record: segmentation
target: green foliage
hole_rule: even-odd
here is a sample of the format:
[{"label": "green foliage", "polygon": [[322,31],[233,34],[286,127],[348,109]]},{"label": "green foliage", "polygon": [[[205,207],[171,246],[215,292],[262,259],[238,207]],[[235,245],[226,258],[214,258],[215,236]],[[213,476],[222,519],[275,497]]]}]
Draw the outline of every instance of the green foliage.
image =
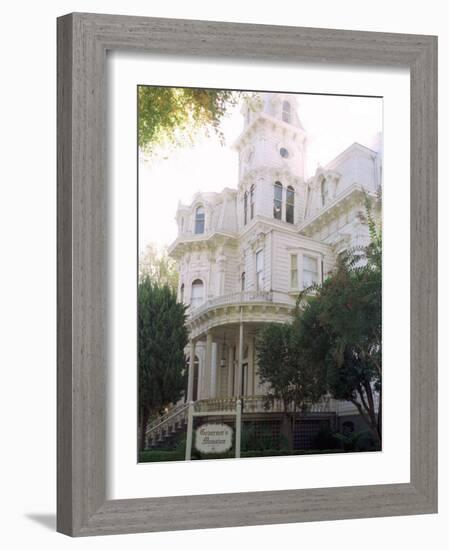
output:
[{"label": "green foliage", "polygon": [[138,284],[138,358],[139,380],[138,388],[139,394],[139,423],[141,430],[140,448],[144,447],[144,433],[150,416],[160,413],[167,405],[180,399],[183,394],[186,384],[184,349],[187,344],[187,330],[185,324],[185,306],[177,302],[175,292],[167,285],[159,285],[151,280],[149,276],[145,276]]},{"label": "green foliage", "polygon": [[241,448],[242,452],[251,451],[265,451],[270,449],[275,450],[280,448],[280,438],[273,435],[271,426],[260,426],[257,428],[257,422],[244,422],[242,427],[241,442]]},{"label": "green foliage", "polygon": [[377,227],[369,204],[367,204],[367,221],[371,238],[369,246],[364,249],[351,250],[340,256],[334,272],[320,285],[315,285],[313,295],[302,295],[296,313],[294,324],[298,347],[302,349],[305,362],[318,371],[325,373],[328,390],[335,399],[351,401],[357,408],[362,417],[380,441],[381,437],[380,413],[377,418],[374,400],[374,391],[381,392],[382,332],[382,275],[381,264],[382,242],[381,231]]},{"label": "green foliage", "polygon": [[156,87],[145,86],[138,86],[138,143],[141,150],[151,154],[158,146],[190,144],[201,128],[208,134],[213,130],[223,142],[223,135],[220,129],[220,121],[230,106],[236,103],[239,93],[234,91],[194,88]]},{"label": "green foliage", "polygon": [[335,437],[335,433],[330,427],[327,423],[322,425],[319,430],[313,441],[312,446],[316,449],[322,450],[327,449],[332,449],[341,448],[341,444],[337,441]]},{"label": "green foliage", "polygon": [[297,329],[293,324],[266,324],[259,333],[256,343],[256,349],[258,361],[258,373],[262,383],[268,383],[270,389],[267,395],[267,400],[281,399],[283,403],[284,411],[284,417],[281,423],[281,438],[279,443],[282,448],[291,449],[293,445],[293,431],[296,411],[305,412],[310,405],[318,401],[325,391],[325,379],[322,369],[315,369],[313,365],[305,360],[305,355],[298,339]]},{"label": "green foliage", "polygon": [[[341,449],[331,448],[327,449],[293,450],[265,449],[266,450],[250,450],[241,452],[241,458],[272,457],[300,455],[329,454],[342,452]],[[184,453],[178,450],[148,450],[139,452],[139,463],[152,462],[180,461],[185,459]],[[232,452],[219,455],[212,454],[206,455],[197,455],[192,454],[192,460],[210,460],[227,458],[234,459],[236,455]]]},{"label": "green foliage", "polygon": [[374,438],[371,430],[360,430],[362,431],[353,432],[349,434],[336,433],[332,435],[336,440],[340,441],[345,452],[352,452],[371,451],[380,450],[378,443]]},{"label": "green foliage", "polygon": [[160,286],[167,285],[175,292],[177,291],[178,281],[179,276],[176,263],[173,259],[168,256],[166,248],[159,250],[157,248],[154,244],[148,244],[144,251],[139,258],[139,280],[149,277],[153,283],[155,283]]},{"label": "green foliage", "polygon": [[266,325],[259,333],[256,343],[256,349],[258,361],[258,371],[261,382],[270,384],[269,397],[282,400],[286,411],[291,404],[301,411],[305,411],[309,405],[319,400],[322,395],[325,381],[320,372],[310,367],[309,363],[304,360],[305,356],[304,351],[298,344],[300,343],[295,325],[271,323]]}]

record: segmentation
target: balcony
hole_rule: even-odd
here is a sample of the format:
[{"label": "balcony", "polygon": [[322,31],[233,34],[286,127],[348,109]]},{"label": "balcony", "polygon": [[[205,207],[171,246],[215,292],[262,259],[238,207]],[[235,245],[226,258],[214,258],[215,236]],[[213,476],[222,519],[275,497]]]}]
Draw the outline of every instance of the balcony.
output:
[{"label": "balcony", "polygon": [[190,319],[196,318],[209,310],[219,307],[232,306],[260,305],[281,304],[293,307],[295,306],[295,300],[289,293],[274,291],[244,291],[222,295],[208,300],[199,306],[189,311],[189,315]]}]

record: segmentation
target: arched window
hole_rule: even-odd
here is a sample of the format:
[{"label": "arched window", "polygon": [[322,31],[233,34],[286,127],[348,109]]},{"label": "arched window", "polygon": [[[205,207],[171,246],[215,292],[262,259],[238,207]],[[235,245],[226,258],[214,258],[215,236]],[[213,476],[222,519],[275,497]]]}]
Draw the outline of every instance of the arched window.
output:
[{"label": "arched window", "polygon": [[274,196],[273,215],[275,219],[277,219],[281,220],[282,218],[282,201],[283,187],[281,183],[282,182],[276,181],[274,185]]},{"label": "arched window", "polygon": [[246,276],[245,272],[242,272],[241,277],[241,290],[242,292],[245,291],[246,283]]},{"label": "arched window", "polygon": [[286,222],[294,224],[294,209],[295,193],[293,187],[289,186],[287,187],[286,198]]},{"label": "arched window", "polygon": [[184,284],[185,283],[181,284],[180,291],[180,302],[183,303],[184,303],[184,292],[185,288]]},{"label": "arched window", "polygon": [[192,309],[196,308],[203,302],[204,298],[204,283],[199,279],[193,280],[191,291],[191,297],[190,304]]},{"label": "arched window", "polygon": [[246,191],[244,194],[244,225],[246,225],[247,221],[248,200],[248,194]]},{"label": "arched window", "polygon": [[287,101],[283,101],[282,106],[282,120],[287,123],[291,123],[291,106],[289,102]]},{"label": "arched window", "polygon": [[322,205],[323,207],[326,203],[328,198],[328,186],[326,180],[323,178],[321,182],[321,197]]},{"label": "arched window", "polygon": [[255,187],[253,183],[250,188],[250,219],[253,219],[255,211]]},{"label": "arched window", "polygon": [[198,206],[195,212],[195,234],[200,234],[204,233],[205,227],[205,211],[203,206]]}]

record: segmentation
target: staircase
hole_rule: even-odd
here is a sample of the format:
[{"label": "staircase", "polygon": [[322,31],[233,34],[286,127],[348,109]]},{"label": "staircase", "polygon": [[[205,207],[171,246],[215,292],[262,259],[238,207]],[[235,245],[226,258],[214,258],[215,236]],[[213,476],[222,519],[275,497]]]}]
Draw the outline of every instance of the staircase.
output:
[{"label": "staircase", "polygon": [[146,449],[168,449],[175,448],[179,441],[181,434],[186,432],[188,405],[187,403],[174,408],[170,410],[164,415],[159,417],[148,426],[146,433]]}]

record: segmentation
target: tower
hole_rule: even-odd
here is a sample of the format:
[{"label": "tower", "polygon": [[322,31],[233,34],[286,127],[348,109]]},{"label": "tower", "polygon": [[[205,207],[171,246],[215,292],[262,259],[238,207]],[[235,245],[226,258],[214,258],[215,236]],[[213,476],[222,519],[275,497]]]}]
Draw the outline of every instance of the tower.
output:
[{"label": "tower", "polygon": [[299,119],[296,96],[292,94],[266,94],[262,93],[249,97],[243,105],[241,112],[244,118],[244,128],[234,146],[239,155],[238,214],[238,228],[243,229],[255,218],[263,218],[274,219],[280,222],[296,225],[302,221],[304,213],[304,170],[306,143],[306,133]]}]

